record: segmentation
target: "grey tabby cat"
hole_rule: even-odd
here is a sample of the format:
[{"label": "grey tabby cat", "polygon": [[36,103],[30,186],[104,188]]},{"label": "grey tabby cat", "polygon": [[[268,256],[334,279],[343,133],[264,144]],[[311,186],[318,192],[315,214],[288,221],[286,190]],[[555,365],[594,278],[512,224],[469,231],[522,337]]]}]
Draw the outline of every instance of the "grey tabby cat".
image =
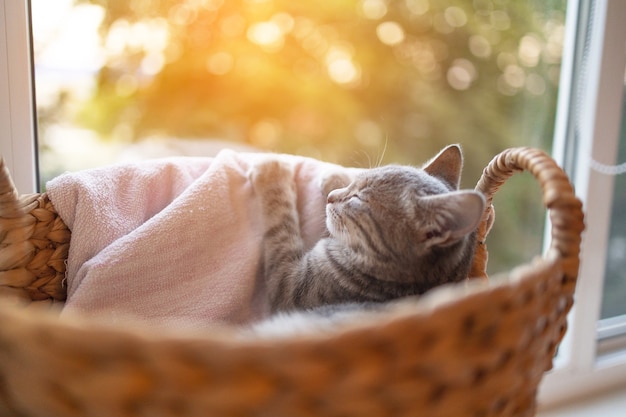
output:
[{"label": "grey tabby cat", "polygon": [[249,176],[261,202],[263,219],[266,223],[263,241],[263,273],[266,281],[271,313],[317,309],[325,316],[326,305],[365,305],[423,293],[436,286],[466,279],[473,256],[475,233],[485,207],[484,197],[476,191],[458,191],[462,164],[462,155],[459,146],[451,145],[443,150],[422,168],[393,165],[364,170],[351,179],[344,173],[330,173],[321,180],[321,190],[327,195],[326,218],[328,237],[322,238],[310,251],[305,251],[300,231],[293,169],[287,164],[273,160],[263,162],[251,169]]}]

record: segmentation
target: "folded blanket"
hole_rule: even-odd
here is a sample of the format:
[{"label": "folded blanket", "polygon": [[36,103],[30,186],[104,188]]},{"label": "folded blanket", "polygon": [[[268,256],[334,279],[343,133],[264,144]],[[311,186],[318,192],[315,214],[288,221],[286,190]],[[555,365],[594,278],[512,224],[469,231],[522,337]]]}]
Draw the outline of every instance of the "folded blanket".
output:
[{"label": "folded blanket", "polygon": [[319,174],[331,165],[304,157],[223,151],[213,158],[173,158],[118,165],[62,175],[47,183],[47,192],[58,213],[72,232],[67,274],[68,297],[62,314],[88,316],[114,323],[131,319],[160,326],[195,328],[212,324],[241,324],[263,318],[268,311],[263,280],[257,279],[263,229],[258,200],[247,177],[248,167],[266,158],[279,158],[294,164],[302,231],[308,246],[314,245],[324,232],[324,199],[318,185]]}]

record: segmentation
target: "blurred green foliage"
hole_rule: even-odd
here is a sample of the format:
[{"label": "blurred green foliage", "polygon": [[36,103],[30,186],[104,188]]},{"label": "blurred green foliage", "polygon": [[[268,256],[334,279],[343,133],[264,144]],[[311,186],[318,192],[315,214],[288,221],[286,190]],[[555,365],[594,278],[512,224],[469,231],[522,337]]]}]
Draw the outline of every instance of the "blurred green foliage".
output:
[{"label": "blurred green foliage", "polygon": [[[100,4],[107,10],[101,31],[108,59],[99,73],[96,92],[79,114],[79,122],[112,140],[157,136],[226,139],[280,152],[302,154],[347,165],[368,165],[382,157],[383,163],[421,164],[448,143],[461,143],[466,157],[463,186],[473,188],[487,162],[503,148],[524,145],[550,149],[553,129],[563,34],[566,0],[387,0],[292,1],[288,0],[76,0],[80,3]],[[522,176],[500,190],[496,199],[497,221],[490,240],[490,271],[502,270],[540,253],[544,218],[539,191],[533,179]]]}]

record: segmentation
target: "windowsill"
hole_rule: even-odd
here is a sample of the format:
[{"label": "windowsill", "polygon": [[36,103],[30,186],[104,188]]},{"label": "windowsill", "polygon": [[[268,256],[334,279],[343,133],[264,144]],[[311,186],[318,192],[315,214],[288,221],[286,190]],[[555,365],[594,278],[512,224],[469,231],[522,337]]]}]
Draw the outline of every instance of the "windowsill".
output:
[{"label": "windowsill", "polygon": [[591,397],[584,398],[578,401],[549,408],[540,411],[536,417],[587,417],[591,416],[614,417],[620,417],[624,416],[624,410],[626,410],[626,385]]}]

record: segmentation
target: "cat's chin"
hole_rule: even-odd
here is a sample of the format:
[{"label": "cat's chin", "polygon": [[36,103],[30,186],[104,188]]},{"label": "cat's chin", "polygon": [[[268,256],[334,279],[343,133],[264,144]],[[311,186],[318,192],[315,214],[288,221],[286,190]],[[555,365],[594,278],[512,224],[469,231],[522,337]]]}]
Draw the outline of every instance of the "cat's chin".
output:
[{"label": "cat's chin", "polygon": [[335,231],[335,228],[333,223],[327,215],[326,219],[325,224],[326,222],[326,227],[331,235],[333,235]]},{"label": "cat's chin", "polygon": [[335,238],[341,234],[339,228],[338,228],[335,220],[333,220],[337,215],[330,206],[330,204],[328,204],[326,210],[326,227],[330,236]]}]

